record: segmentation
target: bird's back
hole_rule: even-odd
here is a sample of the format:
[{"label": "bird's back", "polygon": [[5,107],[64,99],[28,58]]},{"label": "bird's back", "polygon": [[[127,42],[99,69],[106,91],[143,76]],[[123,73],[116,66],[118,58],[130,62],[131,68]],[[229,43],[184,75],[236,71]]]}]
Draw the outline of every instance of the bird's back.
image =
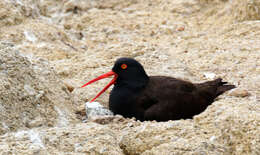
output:
[{"label": "bird's back", "polygon": [[143,120],[153,120],[162,121],[182,119],[192,118],[193,116],[202,112],[212,103],[217,96],[230,89],[234,88],[234,85],[223,85],[227,83],[222,81],[222,79],[218,79],[199,84],[193,84],[193,83],[170,77],[158,76],[151,76],[149,82],[144,90],[140,93],[136,99],[135,106],[139,113],[143,113]]}]

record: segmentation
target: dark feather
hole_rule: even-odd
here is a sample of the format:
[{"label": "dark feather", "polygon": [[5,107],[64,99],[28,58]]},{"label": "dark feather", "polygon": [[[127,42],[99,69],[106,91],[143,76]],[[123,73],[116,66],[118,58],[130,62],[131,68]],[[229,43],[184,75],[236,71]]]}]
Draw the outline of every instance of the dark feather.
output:
[{"label": "dark feather", "polygon": [[[129,58],[122,58],[117,60],[112,70],[118,75],[118,79],[110,95],[109,104],[109,108],[116,114],[120,114],[126,117],[134,117],[140,121],[149,120],[164,121],[190,118],[204,111],[214,100],[218,96],[228,90],[235,88],[235,85],[226,85],[228,82],[223,82],[221,78],[211,81],[203,82],[205,83],[196,84],[175,78],[162,76],[147,76],[142,66],[136,60]],[[123,64],[127,64],[128,68],[123,70],[119,67]]]}]

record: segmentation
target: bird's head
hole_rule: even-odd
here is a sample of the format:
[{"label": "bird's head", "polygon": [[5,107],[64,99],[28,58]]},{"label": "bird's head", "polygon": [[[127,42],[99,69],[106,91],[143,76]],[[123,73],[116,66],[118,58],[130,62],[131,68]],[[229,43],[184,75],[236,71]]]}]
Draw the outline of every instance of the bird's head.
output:
[{"label": "bird's head", "polygon": [[113,78],[108,85],[106,85],[100,93],[94,98],[89,102],[92,102],[104,92],[112,85],[114,84],[117,86],[124,86],[130,88],[137,88],[144,87],[146,84],[149,78],[145,72],[144,68],[143,67],[139,62],[132,58],[120,58],[118,59],[117,59],[112,69],[112,71],[106,73],[90,81],[82,86],[83,87],[84,87],[96,81],[112,76],[114,76]]}]

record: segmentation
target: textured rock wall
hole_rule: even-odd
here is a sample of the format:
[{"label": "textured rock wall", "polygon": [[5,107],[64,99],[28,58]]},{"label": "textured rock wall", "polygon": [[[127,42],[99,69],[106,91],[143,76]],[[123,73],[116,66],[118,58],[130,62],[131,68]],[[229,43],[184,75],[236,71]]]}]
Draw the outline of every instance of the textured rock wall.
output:
[{"label": "textured rock wall", "polygon": [[65,126],[74,122],[77,122],[74,113],[73,102],[70,98],[69,92],[63,83],[58,80],[54,73],[48,66],[45,61],[39,60],[35,63],[30,62],[30,58],[24,56],[11,44],[5,43],[1,43],[0,46],[0,109],[0,134],[3,134],[7,132],[37,127]]},{"label": "textured rock wall", "polygon": [[[0,4],[0,30],[1,50],[0,83],[0,152],[12,154],[74,154],[78,153],[99,154],[247,154],[260,154],[260,54],[260,5],[259,0],[160,0],[127,1],[123,0],[48,0],[42,1],[20,0],[2,0]],[[197,82],[203,81],[213,78],[221,77],[239,87],[231,92],[222,95],[202,113],[189,120],[170,121],[161,123],[153,122],[140,122],[119,117],[107,117],[76,124],[75,114],[84,115],[84,101],[91,99],[108,81],[104,80],[82,89],[77,88],[82,84],[98,75],[109,71],[115,59],[123,56],[133,57],[141,62],[149,75],[167,75]],[[97,100],[107,106],[109,90]]]}]

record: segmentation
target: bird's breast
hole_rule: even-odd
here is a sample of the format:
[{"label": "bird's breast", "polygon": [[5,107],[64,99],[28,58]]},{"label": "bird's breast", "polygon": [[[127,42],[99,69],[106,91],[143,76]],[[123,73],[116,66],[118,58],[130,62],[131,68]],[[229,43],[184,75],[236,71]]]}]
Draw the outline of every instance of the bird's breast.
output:
[{"label": "bird's breast", "polygon": [[114,87],[111,92],[110,94],[109,101],[109,109],[115,114],[119,114],[125,117],[133,117],[136,115],[135,111],[136,103],[136,99],[139,93],[130,89],[126,88],[120,88]]}]

